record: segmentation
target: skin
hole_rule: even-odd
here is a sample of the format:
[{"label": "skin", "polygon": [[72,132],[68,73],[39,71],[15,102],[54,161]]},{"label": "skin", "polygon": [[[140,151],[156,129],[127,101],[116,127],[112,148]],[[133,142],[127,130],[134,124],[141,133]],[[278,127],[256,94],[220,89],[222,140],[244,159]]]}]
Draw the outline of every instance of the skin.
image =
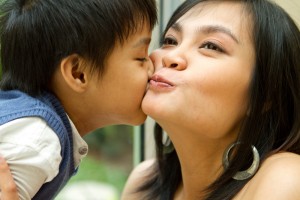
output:
[{"label": "skin", "polygon": [[300,189],[300,170],[299,172],[300,164],[300,156],[296,154],[287,152],[282,152],[269,157],[262,165],[258,172],[234,199],[235,200],[263,200],[267,199],[274,200],[300,200],[300,195],[299,191]]},{"label": "skin", "polygon": [[[242,14],[242,8],[240,4],[235,2],[218,1],[199,4],[178,20],[176,25],[167,30],[165,42],[161,48],[151,54],[151,58],[154,62],[155,72],[151,79],[149,89],[143,101],[142,107],[145,112],[159,123],[168,134],[173,143],[180,161],[183,181],[175,194],[174,200],[199,200],[204,199],[205,193],[203,192],[223,171],[221,159],[225,148],[235,141],[240,123],[247,114],[248,91],[255,59],[253,44],[249,30],[251,19]],[[233,200],[296,200],[300,199],[299,191],[300,187],[300,156],[292,153],[283,152],[271,156],[264,161],[257,173],[236,196]],[[143,193],[135,193],[136,189],[144,183],[150,171],[154,160],[148,160],[136,167],[130,176],[123,192],[122,200],[138,200],[143,197]],[[218,25],[218,29],[204,27],[214,27]]]},{"label": "skin", "polygon": [[0,178],[1,176],[0,182],[0,186],[1,190],[0,197],[1,200],[18,200],[19,198],[15,182],[14,182],[8,166],[6,162],[2,156],[0,156]]},{"label": "skin", "polygon": [[146,23],[137,32],[129,37],[123,44],[117,43],[112,52],[106,61],[105,71],[103,75],[99,77],[96,72],[90,73],[87,62],[77,55],[72,55],[64,59],[61,63],[60,67],[56,72],[52,86],[53,90],[61,101],[66,111],[81,135],[81,137],[94,130],[108,125],[119,124],[123,124],[138,125],[143,123],[146,117],[141,108],[141,103],[146,91],[149,78],[153,72],[153,66],[148,56],[148,49],[151,38],[151,31]]}]

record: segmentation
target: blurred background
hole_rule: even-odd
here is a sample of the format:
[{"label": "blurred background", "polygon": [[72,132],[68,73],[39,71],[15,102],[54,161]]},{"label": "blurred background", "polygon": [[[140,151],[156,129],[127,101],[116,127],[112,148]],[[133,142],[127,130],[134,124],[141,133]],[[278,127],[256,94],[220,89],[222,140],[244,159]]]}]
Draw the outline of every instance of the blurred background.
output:
[{"label": "blurred background", "polygon": [[89,146],[89,153],[82,161],[78,171],[77,175],[73,176],[65,188],[56,199],[61,200],[118,200],[127,178],[134,165],[133,158],[134,140],[135,128],[131,126],[121,125],[117,125],[100,129],[84,137]]}]

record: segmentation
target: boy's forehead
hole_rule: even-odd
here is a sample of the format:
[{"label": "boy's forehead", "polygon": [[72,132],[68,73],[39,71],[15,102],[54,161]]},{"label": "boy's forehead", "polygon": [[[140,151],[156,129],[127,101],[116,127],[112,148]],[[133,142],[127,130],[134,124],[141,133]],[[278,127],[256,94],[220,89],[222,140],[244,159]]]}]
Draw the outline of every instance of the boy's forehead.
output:
[{"label": "boy's forehead", "polygon": [[149,45],[151,41],[152,31],[148,25],[149,24],[144,24],[143,28],[140,29],[132,33],[125,41],[125,43],[127,43],[133,48],[137,48]]},{"label": "boy's forehead", "polygon": [[133,48],[137,48],[141,46],[149,45],[151,41],[151,37],[140,37],[140,39],[139,39],[134,43],[133,44]]},{"label": "boy's forehead", "polygon": [[149,25],[149,23],[144,23],[136,29],[135,30],[131,30],[127,33],[128,34],[120,38],[115,41],[115,45],[114,49],[117,46],[123,47],[126,46],[130,48],[136,48],[145,46],[150,44],[151,41],[152,31]]}]

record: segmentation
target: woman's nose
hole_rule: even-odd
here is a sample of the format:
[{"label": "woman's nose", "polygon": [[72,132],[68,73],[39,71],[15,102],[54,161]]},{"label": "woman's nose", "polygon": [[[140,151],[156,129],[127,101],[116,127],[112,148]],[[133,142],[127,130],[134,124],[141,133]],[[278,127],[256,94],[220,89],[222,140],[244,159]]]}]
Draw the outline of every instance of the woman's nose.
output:
[{"label": "woman's nose", "polygon": [[159,70],[160,68],[165,67],[172,68],[178,70],[182,70],[186,69],[187,65],[187,62],[183,55],[179,54],[181,53],[175,50],[171,51],[167,51],[162,49],[158,49],[156,50],[155,50],[151,53],[150,58],[152,60],[154,67],[155,71]]},{"label": "woman's nose", "polygon": [[186,69],[187,65],[186,59],[185,59],[183,55],[180,54],[180,52],[178,52],[176,50],[166,53],[164,57],[163,55],[162,62],[164,67],[166,67],[178,70],[182,70]]}]

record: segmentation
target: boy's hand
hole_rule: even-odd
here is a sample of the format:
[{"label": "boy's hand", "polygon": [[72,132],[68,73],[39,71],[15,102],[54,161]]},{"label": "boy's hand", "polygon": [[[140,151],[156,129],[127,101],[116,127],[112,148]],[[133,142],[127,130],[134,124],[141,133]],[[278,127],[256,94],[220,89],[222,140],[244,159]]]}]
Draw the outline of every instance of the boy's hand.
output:
[{"label": "boy's hand", "polygon": [[17,189],[16,185],[14,181],[9,168],[4,158],[0,155],[0,192],[0,200],[19,200]]}]

